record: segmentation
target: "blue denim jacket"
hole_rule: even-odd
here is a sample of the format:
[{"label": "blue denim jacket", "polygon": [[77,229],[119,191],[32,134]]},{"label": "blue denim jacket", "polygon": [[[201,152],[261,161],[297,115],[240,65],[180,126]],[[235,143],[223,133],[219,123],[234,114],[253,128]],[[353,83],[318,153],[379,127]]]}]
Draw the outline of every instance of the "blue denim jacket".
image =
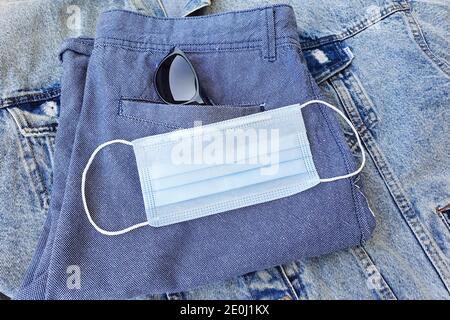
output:
[{"label": "blue denim jacket", "polygon": [[[316,259],[304,259],[191,291],[148,298],[191,299],[235,298],[240,299],[376,299],[449,298],[449,232],[450,214],[446,206],[449,202],[449,164],[446,142],[450,137],[447,127],[442,125],[448,117],[448,106],[449,48],[447,22],[448,3],[417,1],[372,1],[262,0],[216,0],[205,10],[207,14],[255,7],[276,2],[285,2],[293,6],[297,17],[298,31],[307,65],[322,91],[332,103],[341,107],[359,128],[371,157],[364,171],[366,195],[377,218],[378,226],[372,239],[362,246]],[[1,128],[5,143],[0,145],[5,161],[0,161],[2,183],[1,196],[5,210],[0,209],[2,234],[8,234],[9,245],[0,248],[2,290],[11,295],[15,292],[33,251],[46,211],[40,205],[48,201],[53,159],[53,138],[59,103],[57,88],[15,92],[20,89],[48,86],[59,79],[60,69],[55,57],[60,44],[51,36],[32,41],[39,33],[30,34],[27,30],[41,30],[46,24],[45,34],[53,34],[48,27],[66,31],[66,18],[72,16],[61,9],[63,19],[40,23],[55,16],[42,14],[38,7],[46,8],[54,1],[26,1],[37,4],[23,7],[18,18],[1,3],[0,34],[6,47],[1,50],[0,85],[2,92]],[[9,112],[16,105],[15,112],[23,112],[21,107],[30,101],[36,102],[35,107],[24,113],[27,121],[19,126]],[[39,47],[34,60],[27,56],[30,42]],[[18,50],[9,44],[24,40],[24,50]],[[350,134],[346,134],[349,145],[354,149],[355,141]],[[46,108],[46,100],[55,101],[57,108]],[[14,32],[6,32],[10,27],[12,31],[23,30],[19,39]],[[90,28],[80,34],[92,34],[93,24],[89,24]],[[394,134],[387,140],[379,137],[385,133]],[[40,135],[23,134],[39,129]],[[34,10],[34,15],[24,14],[27,9]],[[389,129],[388,123],[395,124],[395,129]],[[17,28],[17,23],[23,23],[25,28]],[[66,36],[78,36],[77,31]],[[437,112],[426,113],[431,108]],[[12,2],[18,5],[25,2]]]},{"label": "blue denim jacket", "polygon": [[[319,259],[296,261],[270,271],[271,277],[281,287],[294,287],[292,297],[314,299],[328,298],[393,299],[450,299],[450,233],[449,229],[450,177],[450,157],[448,149],[450,112],[449,104],[450,46],[448,22],[449,4],[444,2],[377,0],[356,1],[300,0],[284,0],[293,7],[296,14],[300,43],[309,69],[329,101],[341,107],[359,130],[371,159],[363,172],[366,183],[366,195],[377,220],[377,228],[373,237],[365,245]],[[274,0],[259,0],[247,1],[227,0],[214,2],[205,12],[211,13],[255,7],[256,5],[279,2]],[[355,138],[344,128],[349,145],[355,149]]]}]

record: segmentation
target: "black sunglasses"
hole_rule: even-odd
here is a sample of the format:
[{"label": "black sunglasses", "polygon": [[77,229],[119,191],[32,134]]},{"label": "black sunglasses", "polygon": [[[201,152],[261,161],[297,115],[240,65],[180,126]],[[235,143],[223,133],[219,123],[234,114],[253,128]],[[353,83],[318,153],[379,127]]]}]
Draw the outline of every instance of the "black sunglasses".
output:
[{"label": "black sunglasses", "polygon": [[159,96],[166,104],[198,104],[202,105],[207,104],[212,105],[212,101],[202,95],[201,89],[199,83],[198,77],[193,66],[184,52],[175,47],[161,62],[158,67],[154,77],[154,85]]}]

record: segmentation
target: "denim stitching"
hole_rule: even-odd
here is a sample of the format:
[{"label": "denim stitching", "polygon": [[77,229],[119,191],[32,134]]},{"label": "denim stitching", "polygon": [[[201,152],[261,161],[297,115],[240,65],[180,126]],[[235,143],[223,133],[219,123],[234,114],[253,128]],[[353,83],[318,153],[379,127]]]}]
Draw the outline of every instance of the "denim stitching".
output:
[{"label": "denim stitching", "polygon": [[275,61],[275,56],[272,51],[272,45],[276,46],[275,30],[274,19],[274,13],[273,9],[268,8],[261,12],[264,12],[264,19],[266,28],[265,33],[265,42],[263,41],[262,45],[263,45],[262,49],[264,58],[271,62]]},{"label": "denim stitching", "polygon": [[[241,48],[219,49],[202,50],[196,49],[185,49],[183,48],[185,52],[192,53],[203,53],[208,54],[206,53],[225,52],[230,52],[253,51],[261,51],[261,47],[247,47],[245,48]],[[129,51],[140,52],[144,52],[153,53],[151,52],[166,53],[168,50],[150,49],[141,49],[126,47],[114,44],[111,44],[107,46],[101,45],[99,44],[94,47],[94,49],[105,49],[109,47],[113,47]],[[286,43],[277,47],[294,47],[298,48],[298,45],[291,43]]]},{"label": "denim stitching", "polygon": [[[166,52],[176,45],[183,48],[195,48],[196,51],[205,51],[209,52],[224,51],[236,51],[242,49],[262,49],[262,40],[252,40],[229,42],[212,43],[208,42],[202,43],[193,43],[163,44],[148,42],[133,41],[116,38],[101,38],[102,40],[97,41],[94,47],[108,47],[106,46],[119,47],[125,49],[133,49],[137,51],[153,51]],[[290,37],[275,38],[276,47],[279,47],[289,45],[298,45],[298,39]],[[210,47],[208,48],[202,48],[200,47]]]},{"label": "denim stitching", "polygon": [[217,16],[232,15],[244,13],[260,11],[264,10],[268,8],[276,8],[283,7],[292,9],[292,6],[285,4],[275,4],[275,5],[252,9],[242,10],[230,12],[219,13],[202,16],[182,17],[169,17],[149,16],[141,13],[119,9],[114,9],[105,11],[104,13],[117,12],[121,12],[134,15],[140,16],[146,18],[156,19],[161,20],[183,20],[187,19],[192,20],[219,17]]},{"label": "denim stitching", "polygon": [[20,111],[15,111],[14,109],[19,107],[8,108],[10,107],[6,108],[6,109],[12,117],[17,127],[20,134],[24,137],[39,137],[47,135],[55,135],[58,124],[56,123],[52,123],[46,126],[32,127],[28,127],[22,124],[22,122],[26,121],[24,115],[22,115]]},{"label": "denim stitching", "polygon": [[344,40],[353,36],[357,34],[382,20],[395,13],[400,11],[404,11],[409,10],[409,5],[406,1],[402,1],[399,3],[390,5],[385,8],[381,10],[380,15],[368,17],[362,20],[356,24],[356,27],[351,27],[339,34],[322,37],[317,40],[311,40],[300,42],[302,49],[311,49],[327,44]]},{"label": "denim stitching", "polygon": [[373,266],[380,276],[381,283],[382,287],[380,289],[374,288],[373,290],[377,292],[380,297],[384,300],[396,300],[398,299],[390,286],[385,279],[385,278],[379,270],[373,260],[363,246],[357,246],[359,247],[349,249],[357,261],[358,264],[362,270],[367,280],[371,277],[368,273],[368,267]]},{"label": "denim stitching", "polygon": [[[354,211],[360,234],[360,244],[364,243],[366,240],[365,234],[362,229],[361,216],[360,211],[360,207],[356,204],[357,199],[352,177],[348,179],[352,193],[352,198],[354,207]],[[342,144],[338,139],[334,130],[332,130],[329,122],[330,120],[321,107],[320,111],[326,122],[330,132],[332,135],[341,153],[342,158],[344,161],[347,173],[349,172],[350,166],[349,159],[345,156]],[[318,97],[315,98],[318,99]]]},{"label": "denim stitching", "polygon": [[[120,41],[125,43],[129,43],[131,45],[133,44],[152,45],[170,48],[173,46],[169,44],[158,42],[154,42],[135,40],[126,39],[108,36],[103,36],[101,37],[96,38],[96,43],[101,43],[105,40],[113,40]],[[248,43],[252,43],[257,42],[259,43],[263,40],[259,39],[248,39],[250,40],[234,41],[209,42],[201,42],[197,43],[191,42],[183,43],[181,44],[190,45],[216,45],[225,44]]]},{"label": "denim stitching", "polygon": [[[409,200],[405,195],[403,188],[387,162],[385,160],[384,156],[381,151],[377,146],[375,141],[370,131],[366,129],[361,118],[355,110],[355,107],[347,104],[342,101],[343,105],[349,114],[351,118],[357,122],[356,128],[360,133],[361,138],[365,145],[367,150],[394,200],[402,216],[424,252],[429,258],[430,263],[434,266],[435,270],[441,279],[445,287],[450,291],[450,282],[449,269],[447,263],[443,257],[433,238],[427,233],[426,228],[419,219]],[[338,94],[340,100],[342,95]],[[361,127],[365,130],[360,131]]]},{"label": "denim stitching", "polygon": [[275,11],[272,9],[268,9],[265,11],[266,15],[267,35],[267,58],[269,62],[272,62],[276,60],[276,44],[277,46],[276,37],[275,16]]},{"label": "denim stitching", "polygon": [[[19,139],[19,143],[22,154],[22,160],[25,164],[27,170],[26,170],[32,182],[32,185],[41,207],[42,210],[47,210],[49,205],[49,196],[48,191],[45,187],[41,177],[38,171],[37,165],[37,161],[31,145],[29,139]],[[26,154],[31,158],[29,162],[25,159],[27,158]],[[16,129],[20,132],[19,128]],[[14,118],[12,114],[10,115]]]},{"label": "denim stitching", "polygon": [[180,129],[181,127],[174,126],[163,122],[158,122],[153,120],[140,118],[135,116],[124,113],[122,99],[120,99],[119,102],[119,110],[118,115],[127,118],[132,119],[138,121],[150,123],[157,125],[159,125],[172,129]]},{"label": "denim stitching", "polygon": [[[357,110],[356,106],[354,106],[353,101],[351,97],[345,90],[345,98],[341,95],[337,94],[337,98],[338,98],[342,106],[349,116],[349,118],[354,125],[358,132],[361,138],[367,130],[366,126],[357,122],[352,120],[360,116]],[[366,236],[365,238],[365,233],[362,228],[362,220],[360,212],[360,208],[358,207],[359,214],[358,215],[358,222],[359,220],[362,236],[361,241],[361,245],[367,241]],[[329,81],[331,86],[337,93],[337,89],[334,84],[330,79]],[[352,105],[351,109],[344,107],[347,105],[346,101]],[[352,180],[352,190],[355,191],[355,181]],[[362,141],[364,145],[364,140],[362,140]],[[363,149],[362,152],[366,152]],[[360,197],[356,197],[359,199],[360,201]],[[337,77],[339,76],[334,76]]]},{"label": "denim stitching", "polygon": [[410,10],[405,12],[406,22],[410,28],[410,31],[415,41],[419,47],[431,61],[435,65],[447,76],[450,76],[450,66],[446,62],[446,61],[438,57],[430,48],[427,43],[420,26],[418,22],[414,16],[412,12],[412,7]]},{"label": "denim stitching", "polygon": [[57,128],[57,124],[54,124],[47,127],[29,128],[22,128],[22,132],[23,136],[28,137],[35,137],[48,136],[52,136],[56,135]]},{"label": "denim stitching", "polygon": [[337,94],[338,99],[339,99],[343,106],[348,106],[349,103],[353,108],[344,108],[348,115],[355,119],[360,118],[362,123],[354,123],[355,127],[360,134],[360,136],[366,133],[368,129],[361,117],[361,116],[351,96],[347,91],[345,84],[341,84],[336,82],[336,80],[343,82],[344,81],[340,78],[344,75],[339,74],[332,77],[329,81],[330,84]]},{"label": "denim stitching", "polygon": [[[102,42],[105,40],[115,40],[119,42],[128,43],[131,45],[135,44],[150,45],[172,48],[172,44],[168,44],[159,42],[151,42],[147,41],[133,40],[108,36],[103,36],[95,39],[96,43]],[[180,43],[187,45],[199,45],[197,46],[206,45],[213,45],[230,44],[234,44],[260,43],[264,40],[260,39],[248,39],[246,40],[227,41],[215,42],[192,42]],[[296,43],[299,44],[298,38],[289,36],[282,36],[280,37],[275,37],[274,39],[279,41],[287,39],[288,40],[292,40]]]},{"label": "denim stitching", "polygon": [[441,212],[439,213],[438,214],[438,215],[444,224],[447,228],[450,233],[450,224],[448,220],[449,219],[445,217],[445,213]]},{"label": "denim stitching", "polygon": [[[54,88],[46,89],[42,92],[37,92],[33,93],[33,91],[29,91],[29,93],[22,95],[4,98],[0,98],[0,108],[23,104],[24,103],[36,102],[44,100],[48,100],[56,98],[61,95],[61,91],[59,86]],[[17,94],[21,94],[18,91]]]},{"label": "denim stitching", "polygon": [[[370,207],[369,201],[368,200],[366,196],[362,191],[360,185],[359,187],[358,183],[361,179],[361,177],[360,175],[355,178],[354,185],[357,189],[361,197],[364,198],[365,203],[366,203],[369,210],[375,219],[375,214]],[[356,144],[355,145],[356,147]]]},{"label": "denim stitching", "polygon": [[[344,152],[343,147],[336,134],[332,128],[329,121],[330,120],[327,115],[324,111],[322,106],[319,106],[320,113],[321,113],[327,125],[328,129],[332,135],[344,161],[346,169],[346,173],[349,173],[350,169],[349,159],[346,156]],[[358,213],[359,209],[355,202],[355,191],[353,185],[351,177],[349,181],[352,192],[353,203],[355,210],[354,210],[360,234],[360,242],[362,243],[366,240],[361,226],[360,216]],[[314,90],[313,81],[312,76],[307,72],[308,79],[308,83],[310,88],[310,92],[313,92],[314,97],[316,100],[320,99],[318,95],[316,90]]]},{"label": "denim stitching", "polygon": [[[360,133],[364,133],[367,130],[374,128],[379,121],[379,119],[373,107],[373,103],[365,92],[361,84],[355,76],[350,72],[346,70],[342,70],[339,74],[334,75],[330,77],[330,84],[336,92],[336,86],[333,79],[341,80],[343,84],[342,87],[347,88],[343,79],[345,76],[345,80],[350,82],[350,85],[356,96],[360,100],[361,104],[361,108],[356,105],[356,101],[349,92],[347,93],[348,99],[354,106],[353,110],[345,110],[354,117],[356,111],[362,119],[362,125],[359,125],[356,127]],[[370,105],[370,107],[366,107],[366,105]],[[364,111],[364,115],[360,113]]]},{"label": "denim stitching", "polygon": [[83,44],[87,46],[91,46],[95,43],[95,39],[93,38],[70,38],[66,40],[65,43],[70,44]]},{"label": "denim stitching", "polygon": [[[128,101],[129,102],[158,105],[162,105],[162,103],[153,101],[142,97],[138,98],[131,98],[122,96],[119,101],[119,110],[118,115],[127,118],[140,121],[152,123],[156,125],[161,125],[171,129],[180,129],[184,127],[178,125],[164,122],[160,122],[128,114],[124,110],[124,102]],[[223,105],[213,106],[207,106],[210,108],[217,108],[234,110],[238,111],[241,107],[243,110],[253,108],[256,110],[258,107],[260,111],[264,111],[264,103],[250,103],[252,102],[244,104],[240,103]],[[177,105],[177,107],[184,107],[189,108],[196,107],[200,109],[203,106],[197,106]]]},{"label": "denim stitching", "polygon": [[353,73],[344,71],[342,74],[345,76],[350,83],[352,90],[360,101],[361,107],[362,108],[358,108],[355,104],[355,107],[359,113],[361,109],[364,112],[364,116],[360,114],[362,119],[368,130],[373,129],[379,121],[377,113],[375,112],[374,105],[365,91],[361,83],[357,77]]},{"label": "denim stitching", "polygon": [[[265,103],[247,102],[248,103],[235,102],[237,103],[231,103],[216,105],[208,105],[207,108],[214,108],[221,109],[226,108],[230,109],[243,108],[251,108],[264,107]],[[159,100],[159,102],[145,97],[131,97],[121,96],[120,101],[125,102],[144,103],[158,105],[169,106],[169,104],[165,104]],[[177,107],[182,108],[197,108],[199,109],[204,108],[204,105],[184,105],[178,104]]]},{"label": "denim stitching", "polygon": [[[203,52],[208,53],[213,52],[227,52],[250,51],[256,51],[262,49],[259,47],[250,47],[228,48],[206,49],[191,49],[193,50],[185,49],[182,45],[181,47],[184,52]],[[106,45],[98,44],[97,43],[96,48],[106,48],[111,47],[118,48],[130,51],[141,52],[155,52],[166,53],[169,49],[142,48],[134,48],[111,43]]]},{"label": "denim stitching", "polygon": [[264,44],[263,42],[263,48],[262,50],[264,54],[263,55],[265,59],[267,59],[269,54],[268,49],[269,41],[269,27],[267,15],[267,11],[264,11],[265,15],[266,35],[265,33],[266,43]]}]

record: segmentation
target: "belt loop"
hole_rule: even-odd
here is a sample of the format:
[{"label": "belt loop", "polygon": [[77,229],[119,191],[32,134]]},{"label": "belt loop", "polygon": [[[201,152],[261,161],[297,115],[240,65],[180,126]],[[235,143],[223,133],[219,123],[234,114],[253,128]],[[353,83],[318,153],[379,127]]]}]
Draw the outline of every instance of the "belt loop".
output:
[{"label": "belt loop", "polygon": [[274,7],[270,7],[263,10],[265,25],[265,29],[263,33],[263,42],[262,40],[263,48],[262,46],[263,57],[269,61],[272,62],[276,60],[276,43],[275,20],[275,14]]}]

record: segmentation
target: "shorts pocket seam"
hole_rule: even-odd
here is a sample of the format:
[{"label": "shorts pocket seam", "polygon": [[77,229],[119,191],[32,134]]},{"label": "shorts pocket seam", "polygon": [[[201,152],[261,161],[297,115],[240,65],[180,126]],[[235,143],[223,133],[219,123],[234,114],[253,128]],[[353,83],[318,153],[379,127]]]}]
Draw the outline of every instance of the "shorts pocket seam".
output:
[{"label": "shorts pocket seam", "polygon": [[[166,123],[142,118],[131,115],[124,112],[123,105],[123,100],[125,99],[120,99],[119,102],[119,110],[118,115],[122,117],[142,122],[156,124],[154,125],[159,125],[172,129],[180,129],[181,127],[173,125],[168,124]],[[144,103],[152,103],[149,101],[141,101]],[[131,101],[133,100],[129,100],[127,101]]]},{"label": "shorts pocket seam", "polygon": [[[139,98],[125,97],[121,96],[119,100],[118,114],[119,116],[137,121],[163,126],[170,129],[180,129],[184,128],[183,126],[165,122],[152,120],[147,118],[137,116],[126,112],[124,108],[124,102],[138,103],[158,105],[170,106],[170,105],[148,99],[149,98]],[[249,108],[260,109],[257,111],[261,112],[265,111],[265,103],[254,103],[250,102],[251,103],[222,104],[224,105],[208,105],[207,108],[227,109],[230,110],[237,111],[241,108],[244,109]],[[174,105],[178,108],[192,108],[192,110],[203,108],[206,106],[196,105],[183,105]],[[245,116],[243,115],[236,115],[239,116]]]}]

